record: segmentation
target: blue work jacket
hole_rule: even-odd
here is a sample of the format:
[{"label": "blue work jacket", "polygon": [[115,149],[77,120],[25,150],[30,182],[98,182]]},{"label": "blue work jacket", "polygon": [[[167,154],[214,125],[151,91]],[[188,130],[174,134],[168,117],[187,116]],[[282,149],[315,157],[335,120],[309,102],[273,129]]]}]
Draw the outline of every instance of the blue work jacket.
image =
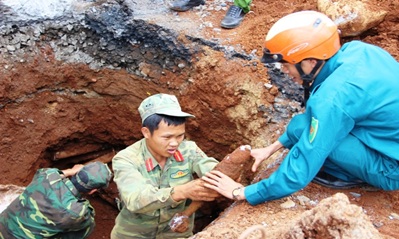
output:
[{"label": "blue work jacket", "polygon": [[[391,159],[399,160],[399,63],[386,51],[376,46],[357,41],[353,41],[343,45],[339,51],[331,58],[327,60],[312,84],[311,93],[304,114],[309,123],[304,126],[292,126],[286,127],[294,129],[300,127],[305,128],[297,142],[291,142],[286,132],[278,139],[284,146],[290,149],[290,151],[277,170],[268,178],[244,188],[247,201],[251,204],[256,204],[290,195],[308,185],[321,168],[328,156],[341,141],[350,134],[357,138],[368,147]],[[291,120],[290,124],[296,122]]]}]

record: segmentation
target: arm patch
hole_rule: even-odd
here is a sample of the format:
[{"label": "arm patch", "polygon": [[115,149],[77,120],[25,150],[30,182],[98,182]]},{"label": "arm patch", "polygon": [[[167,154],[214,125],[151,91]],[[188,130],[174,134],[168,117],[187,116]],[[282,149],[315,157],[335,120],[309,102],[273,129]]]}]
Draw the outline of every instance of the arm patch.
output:
[{"label": "arm patch", "polygon": [[309,136],[309,142],[312,143],[316,136],[318,129],[318,125],[319,121],[313,117],[312,118],[310,129]]}]

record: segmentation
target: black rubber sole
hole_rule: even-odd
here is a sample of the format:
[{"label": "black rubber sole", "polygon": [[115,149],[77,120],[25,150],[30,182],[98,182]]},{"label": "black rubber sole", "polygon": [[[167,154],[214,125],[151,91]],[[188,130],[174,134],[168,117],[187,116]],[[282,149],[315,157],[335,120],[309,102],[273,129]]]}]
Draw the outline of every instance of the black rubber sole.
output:
[{"label": "black rubber sole", "polygon": [[312,181],[312,182],[323,186],[326,187],[334,189],[349,189],[359,187],[371,186],[368,184],[360,180],[352,181],[344,181],[324,172],[319,172],[316,176]]}]

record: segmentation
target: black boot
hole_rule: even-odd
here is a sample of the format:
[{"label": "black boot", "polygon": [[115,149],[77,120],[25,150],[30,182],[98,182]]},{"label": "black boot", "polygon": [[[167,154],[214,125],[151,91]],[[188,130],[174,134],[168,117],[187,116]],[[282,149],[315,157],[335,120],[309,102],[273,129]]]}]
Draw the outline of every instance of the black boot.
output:
[{"label": "black boot", "polygon": [[180,11],[182,12],[187,11],[196,6],[203,5],[205,4],[205,0],[175,0],[172,2],[170,2],[169,8],[176,11]]},{"label": "black boot", "polygon": [[348,189],[356,187],[360,187],[369,186],[366,182],[360,180],[346,181],[340,179],[323,171],[320,171],[315,177],[312,181],[312,182],[329,188],[338,189]]},{"label": "black boot", "polygon": [[221,27],[229,29],[235,28],[235,27],[239,26],[245,15],[245,14],[242,8],[238,7],[239,6],[232,5],[228,10],[225,16],[221,22]]}]

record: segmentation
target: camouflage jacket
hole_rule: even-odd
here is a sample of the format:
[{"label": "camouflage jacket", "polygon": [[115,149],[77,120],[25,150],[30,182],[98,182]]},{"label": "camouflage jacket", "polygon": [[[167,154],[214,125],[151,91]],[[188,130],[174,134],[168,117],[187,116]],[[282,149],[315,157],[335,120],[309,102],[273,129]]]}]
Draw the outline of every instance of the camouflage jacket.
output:
[{"label": "camouflage jacket", "polygon": [[190,229],[185,233],[173,233],[168,225],[168,223],[175,213],[183,211],[187,205],[185,200],[178,202],[174,201],[170,196],[170,192],[174,186],[184,184],[194,179],[194,173],[201,177],[207,172],[214,168],[218,162],[216,159],[209,157],[192,141],[183,141],[176,152],[173,157],[168,158],[163,170],[158,164],[148,150],[144,138],[134,144],[119,152],[113,159],[114,180],[116,183],[124,206],[116,219],[116,224],[113,229],[111,238],[116,238],[120,239],[129,238],[144,238],[148,239],[157,238],[185,238],[191,236],[194,222],[194,214],[191,218]]},{"label": "camouflage jacket", "polygon": [[39,169],[36,173],[32,181],[26,188],[23,193],[12,202],[0,215],[0,239],[18,238],[23,239],[56,238],[86,238],[92,231],[95,225],[94,220],[94,209],[90,204],[88,200],[81,198],[79,193],[68,178],[64,178],[62,172],[54,168]]}]

